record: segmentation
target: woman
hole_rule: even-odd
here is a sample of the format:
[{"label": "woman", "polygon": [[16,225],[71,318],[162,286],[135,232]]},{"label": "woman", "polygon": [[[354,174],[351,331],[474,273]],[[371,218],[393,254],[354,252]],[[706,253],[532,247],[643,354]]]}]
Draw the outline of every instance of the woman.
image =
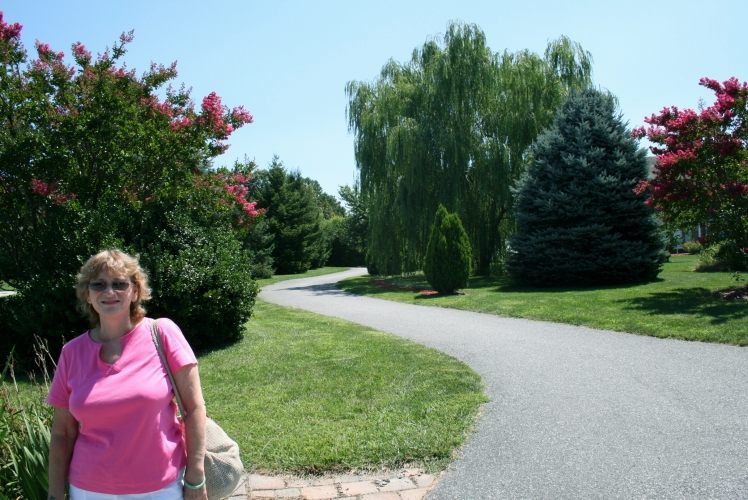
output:
[{"label": "woman", "polygon": [[135,499],[207,499],[204,483],[205,426],[206,417],[196,358],[179,328],[167,318],[158,321],[165,352],[185,407],[184,426],[177,420],[172,390],[151,335],[152,319],[146,317],[142,304],[151,297],[147,278],[137,259],[117,250],[105,250],[91,257],[79,271],[76,288],[79,309],[91,320],[91,329],[64,345],[47,400],[54,408],[49,461],[49,499],[64,500],[66,480],[70,485],[70,498],[74,500]]}]

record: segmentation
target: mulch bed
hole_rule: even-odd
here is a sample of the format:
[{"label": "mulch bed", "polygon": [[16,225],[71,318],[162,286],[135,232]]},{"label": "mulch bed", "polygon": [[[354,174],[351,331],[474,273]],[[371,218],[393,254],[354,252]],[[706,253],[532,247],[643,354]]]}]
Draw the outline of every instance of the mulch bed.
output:
[{"label": "mulch bed", "polygon": [[713,294],[717,297],[724,300],[748,300],[748,284],[740,287],[717,291]]},{"label": "mulch bed", "polygon": [[371,281],[376,287],[384,290],[393,291],[408,291],[417,293],[417,295],[422,296],[429,296],[438,295],[438,292],[434,290],[425,289],[418,287],[413,287],[399,286],[388,281],[384,279],[372,279]]}]

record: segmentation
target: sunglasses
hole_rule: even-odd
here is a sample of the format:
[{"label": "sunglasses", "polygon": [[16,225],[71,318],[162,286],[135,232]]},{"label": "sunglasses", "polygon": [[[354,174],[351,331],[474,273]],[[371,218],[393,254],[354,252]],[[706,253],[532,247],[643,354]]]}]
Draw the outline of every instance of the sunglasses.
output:
[{"label": "sunglasses", "polygon": [[96,280],[98,281],[93,281],[88,284],[89,289],[95,292],[102,292],[108,289],[111,286],[112,291],[123,291],[127,290],[130,286],[132,282],[125,280],[116,280],[111,282],[111,284],[105,281],[101,280]]}]

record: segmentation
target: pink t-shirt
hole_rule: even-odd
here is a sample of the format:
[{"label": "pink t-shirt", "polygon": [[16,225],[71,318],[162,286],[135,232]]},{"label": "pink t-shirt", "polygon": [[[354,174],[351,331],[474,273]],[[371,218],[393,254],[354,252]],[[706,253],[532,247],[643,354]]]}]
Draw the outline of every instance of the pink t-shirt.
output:
[{"label": "pink t-shirt", "polygon": [[[80,489],[111,494],[127,494],[144,493],[162,489],[177,479],[180,468],[187,466],[181,428],[172,399],[172,388],[151,336],[151,318],[145,318],[122,338],[122,356],[112,365],[103,362],[100,357],[101,344],[94,342],[86,332],[64,345],[47,398],[49,405],[68,409],[80,425],[70,464],[69,482]],[[175,373],[185,366],[198,363],[179,327],[169,319],[158,319],[169,367]]]}]

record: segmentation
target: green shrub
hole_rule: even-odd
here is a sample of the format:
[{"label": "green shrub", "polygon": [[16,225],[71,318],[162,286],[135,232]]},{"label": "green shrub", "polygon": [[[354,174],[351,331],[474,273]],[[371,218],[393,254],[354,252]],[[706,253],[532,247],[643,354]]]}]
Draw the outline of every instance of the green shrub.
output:
[{"label": "green shrub", "polygon": [[686,253],[693,255],[700,253],[702,249],[701,243],[697,241],[688,241],[683,243],[683,248]]},{"label": "green shrub", "polygon": [[427,280],[434,289],[443,294],[453,293],[458,289],[466,287],[472,268],[472,251],[469,239],[457,214],[450,214],[442,204],[437,209],[428,244],[423,269]]},{"label": "green shrub", "polygon": [[141,255],[141,264],[148,271],[153,292],[153,300],[146,305],[150,317],[166,316],[174,320],[180,327],[193,348],[199,350],[222,346],[240,340],[244,333],[243,325],[250,317],[258,289],[252,275],[252,263],[233,234],[219,227],[208,228],[195,222],[191,215],[176,209],[166,214],[158,229],[153,241]]},{"label": "green shrub", "polygon": [[699,263],[696,268],[696,271],[703,272],[746,271],[748,271],[748,255],[733,241],[725,240],[709,246],[702,250]]}]

